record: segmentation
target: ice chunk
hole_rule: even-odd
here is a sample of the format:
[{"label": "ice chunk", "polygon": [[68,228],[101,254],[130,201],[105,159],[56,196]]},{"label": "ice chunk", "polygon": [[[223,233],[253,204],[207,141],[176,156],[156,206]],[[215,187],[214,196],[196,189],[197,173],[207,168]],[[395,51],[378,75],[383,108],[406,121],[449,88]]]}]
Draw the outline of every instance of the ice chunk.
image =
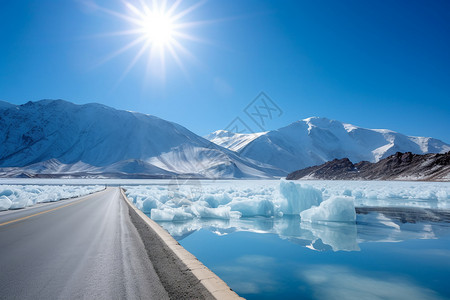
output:
[{"label": "ice chunk", "polygon": [[267,199],[248,199],[243,198],[239,199],[234,199],[229,205],[232,211],[238,211],[245,217],[257,216],[261,216],[270,217],[279,215],[279,208],[271,201]]},{"label": "ice chunk", "polygon": [[146,197],[146,198],[142,200],[142,206],[141,210],[145,213],[150,213],[152,209],[158,208],[159,204],[160,204],[159,201],[151,197]]},{"label": "ice chunk", "polygon": [[[27,197],[17,197],[13,202],[9,209],[19,209],[24,208],[27,206],[32,205],[32,199],[30,199]],[[28,202],[31,201],[30,203]]]},{"label": "ice chunk", "polygon": [[231,199],[229,195],[225,193],[219,193],[217,194],[207,194],[201,197],[201,200],[206,201],[209,205],[212,208],[216,208],[220,205],[224,205],[230,203],[232,199]]},{"label": "ice chunk", "polygon": [[354,203],[354,199],[352,197],[338,196],[334,196],[323,202],[318,206],[313,207],[300,213],[301,218],[302,222],[308,221],[309,222],[331,221],[342,222],[354,222],[356,219],[356,215]]},{"label": "ice chunk", "polygon": [[285,214],[298,214],[303,211],[315,206],[319,205],[323,200],[321,191],[312,187],[308,185],[285,181],[286,180],[280,180],[280,192],[284,199],[281,199],[281,211]]},{"label": "ice chunk", "polygon": [[0,211],[4,210],[8,210],[11,206],[12,205],[12,201],[6,196],[0,196]]},{"label": "ice chunk", "polygon": [[44,185],[40,186],[36,185],[7,185],[3,186],[0,186],[0,196],[7,196],[12,203],[9,209],[19,209],[39,203],[57,201],[64,199],[85,195],[102,189],[102,186],[76,186],[54,185]]},{"label": "ice chunk", "polygon": [[165,207],[167,208],[159,209],[152,209],[151,212],[151,219],[158,221],[175,221],[188,220],[194,218],[194,217],[195,216],[190,213],[184,211],[183,208],[175,208]]},{"label": "ice chunk", "polygon": [[[232,208],[223,206],[215,208],[211,208],[203,206],[198,206],[191,208],[196,211],[196,215],[202,218],[223,219],[230,219],[232,215],[231,213],[231,209]],[[233,216],[237,216],[235,213]]]},{"label": "ice chunk", "polygon": [[9,197],[14,194],[14,191],[11,189],[8,188],[0,191],[0,196],[5,196]]}]

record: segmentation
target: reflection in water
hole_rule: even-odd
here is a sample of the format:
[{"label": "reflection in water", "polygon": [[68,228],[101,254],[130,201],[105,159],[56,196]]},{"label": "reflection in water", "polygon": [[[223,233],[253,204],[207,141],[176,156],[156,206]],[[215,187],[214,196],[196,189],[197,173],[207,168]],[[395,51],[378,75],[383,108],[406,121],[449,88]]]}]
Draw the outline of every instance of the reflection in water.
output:
[{"label": "reflection in water", "polygon": [[395,277],[389,274],[380,274],[376,277],[361,273],[351,268],[331,265],[317,265],[312,268],[300,272],[299,277],[309,283],[312,288],[316,299],[394,299],[398,300],[405,299],[405,300],[418,299],[422,300],[429,299],[442,299],[437,293],[432,290],[419,286],[412,282],[404,278]]},{"label": "reflection in water", "polygon": [[357,241],[357,228],[354,223],[334,222],[329,222],[325,224],[321,224],[305,222],[301,222],[301,228],[308,230],[312,233],[316,240],[313,241],[310,248],[317,250],[328,250],[325,248],[319,248],[320,243],[316,242],[320,240],[323,244],[328,245],[332,248],[333,251],[360,251]]},{"label": "reflection in water", "polygon": [[[203,229],[218,235],[225,235],[235,232],[273,233],[281,238],[314,250],[323,251],[360,251],[358,243],[373,242],[395,242],[413,239],[436,239],[442,233],[448,232],[448,226],[445,225],[448,220],[448,212],[442,211],[438,212],[420,209],[405,209],[401,211],[397,208],[357,208],[358,213],[356,223],[337,222],[317,223],[301,222],[300,216],[286,216],[279,218],[256,217],[226,220],[212,219],[195,219],[179,222],[160,222],[159,224],[165,229],[176,239],[180,241],[196,231]],[[441,223],[434,223],[439,219]]]},{"label": "reflection in water", "polygon": [[450,299],[448,280],[450,273],[449,257],[450,225],[444,211],[436,212],[420,209],[365,208],[358,211],[355,223],[336,222],[318,223],[302,222],[300,216],[285,216],[281,218],[270,218],[258,217],[226,220],[196,219],[181,223],[167,222],[159,223],[179,240],[181,244],[221,278],[240,295],[248,299],[429,299]]}]

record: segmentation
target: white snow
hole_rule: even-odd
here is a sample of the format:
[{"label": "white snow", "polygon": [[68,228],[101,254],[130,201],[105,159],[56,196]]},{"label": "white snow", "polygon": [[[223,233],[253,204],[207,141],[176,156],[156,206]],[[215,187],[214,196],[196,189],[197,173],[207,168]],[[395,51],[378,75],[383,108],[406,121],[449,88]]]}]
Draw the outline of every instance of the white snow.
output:
[{"label": "white snow", "polygon": [[450,145],[434,138],[411,137],[388,130],[372,130],[324,118],[311,117],[291,124],[277,130],[247,134],[233,133],[221,130],[208,135],[208,140],[197,135],[180,125],[150,115],[118,110],[99,104],[76,105],[62,100],[44,100],[18,105],[0,102],[0,136],[5,137],[0,146],[0,177],[22,177],[31,174],[46,174],[64,176],[125,177],[130,174],[137,175],[151,175],[168,178],[176,174],[193,175],[199,178],[269,178],[285,176],[289,172],[309,166],[321,164],[332,159],[348,157],[353,163],[363,160],[376,161],[398,151],[418,153],[434,153],[450,151]]},{"label": "white snow", "polygon": [[266,134],[268,132],[246,133],[248,134],[242,133],[236,133],[224,130],[218,130],[206,136],[205,138],[216,144],[234,151],[238,151],[244,147],[255,139],[262,135]]},{"label": "white snow", "polygon": [[77,197],[89,194],[103,189],[105,187],[99,185],[83,186],[49,185],[0,185],[0,210],[11,209],[18,209],[33,205],[37,203],[52,202],[58,201],[62,199]]},{"label": "white snow", "polygon": [[231,134],[223,131],[217,131],[206,137],[210,140],[222,146],[238,152],[242,156],[266,163],[283,170],[290,172],[326,162],[334,159],[347,157],[353,162],[368,161],[375,162],[397,152],[411,152],[419,154],[432,153],[442,153],[450,151],[450,145],[434,138],[408,136],[386,129],[368,129],[326,118],[312,117],[291,124],[276,130],[248,135]]},{"label": "white snow", "polygon": [[36,102],[29,102],[23,105],[14,105],[6,106],[0,103],[0,136],[5,137],[0,146],[0,177],[17,177],[24,174],[48,174],[90,176],[122,177],[127,174],[140,174],[160,176],[171,176],[175,174],[193,174],[198,177],[217,178],[268,178],[287,175],[284,171],[247,158],[240,157],[236,152],[221,147],[197,135],[180,125],[150,115],[118,110],[103,105],[95,104],[78,105],[62,100],[44,100]]},{"label": "white snow", "polygon": [[319,205],[303,211],[300,214],[302,222],[319,222],[323,221],[338,222],[354,222],[356,219],[356,215],[354,201],[352,197],[338,196],[332,196],[327,200],[323,202]]}]

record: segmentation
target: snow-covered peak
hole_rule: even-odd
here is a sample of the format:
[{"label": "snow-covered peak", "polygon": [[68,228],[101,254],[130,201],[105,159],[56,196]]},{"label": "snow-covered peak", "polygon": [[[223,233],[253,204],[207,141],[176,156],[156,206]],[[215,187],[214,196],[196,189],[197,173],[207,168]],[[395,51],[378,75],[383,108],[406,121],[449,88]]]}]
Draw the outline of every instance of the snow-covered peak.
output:
[{"label": "snow-covered peak", "polygon": [[331,119],[316,117],[311,117],[293,123],[287,126],[265,133],[243,143],[237,148],[235,142],[239,138],[235,135],[230,138],[217,138],[211,140],[223,146],[235,151],[246,157],[269,164],[286,171],[292,171],[315,165],[319,165],[336,158],[340,159],[347,157],[353,162],[366,161],[375,162],[397,152],[412,152],[417,154],[436,153],[442,153],[450,151],[450,145],[433,138],[407,136],[387,129],[368,129]]},{"label": "snow-covered peak", "polygon": [[307,123],[309,123],[313,124],[317,126],[319,126],[319,124],[323,124],[325,125],[330,122],[335,121],[324,117],[320,117],[314,116],[312,117],[306,118],[301,121],[303,121]]},{"label": "snow-covered peak", "polygon": [[[62,100],[43,100],[35,102],[28,102],[13,109],[0,110],[0,167],[24,167],[32,165],[38,168],[47,161],[57,161],[57,165],[65,165],[64,170],[73,171],[72,166],[77,165],[80,172],[92,170],[89,166],[93,166],[95,170],[127,173],[131,170],[162,175],[173,174],[182,174],[200,175],[207,169],[214,169],[209,173],[213,177],[269,177],[275,173],[281,176],[283,172],[262,164],[253,162],[249,159],[243,159],[229,150],[215,145],[178,124],[149,115],[118,110],[99,104],[90,104],[78,105]],[[58,167],[52,167],[51,172],[59,173]]]},{"label": "snow-covered peak", "polygon": [[241,133],[234,133],[229,131],[223,130],[218,130],[206,136],[205,138],[216,144],[229,149],[233,151],[238,151],[244,147],[249,143],[255,139],[267,133],[268,132],[247,133],[249,134]]}]

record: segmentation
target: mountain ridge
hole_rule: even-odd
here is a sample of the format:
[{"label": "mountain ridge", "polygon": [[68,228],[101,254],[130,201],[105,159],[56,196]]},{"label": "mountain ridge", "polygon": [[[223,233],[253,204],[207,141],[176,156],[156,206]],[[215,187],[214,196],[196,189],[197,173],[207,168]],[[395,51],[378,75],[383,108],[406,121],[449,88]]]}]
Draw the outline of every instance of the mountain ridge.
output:
[{"label": "mountain ridge", "polygon": [[279,129],[262,133],[248,134],[235,134],[222,131],[213,133],[207,136],[212,141],[222,146],[234,147],[234,150],[242,156],[263,162],[289,172],[320,164],[338,158],[348,157],[352,162],[367,161],[375,162],[397,152],[411,152],[419,154],[434,153],[440,153],[450,151],[450,145],[434,138],[409,136],[387,129],[368,129],[342,122],[325,118],[312,117],[297,121]]},{"label": "mountain ridge", "polygon": [[0,177],[32,176],[88,176],[137,177],[164,178],[178,176],[202,178],[282,178],[292,171],[319,164],[338,158],[348,157],[352,162],[365,161],[375,162],[398,151],[422,154],[430,152],[435,153],[450,151],[450,145],[433,138],[407,136],[387,129],[368,129],[326,118],[312,117],[298,121],[276,130],[249,134],[240,134],[219,130],[203,138],[180,125],[151,115],[115,109],[106,105],[94,103],[79,105],[63,100],[43,100],[16,105],[0,101]]},{"label": "mountain ridge", "polygon": [[287,175],[286,180],[312,179],[323,180],[413,180],[436,181],[450,181],[450,152],[440,154],[433,153],[421,155],[408,152],[404,153],[398,152],[375,163],[364,161],[353,164],[348,158],[336,159],[317,166],[314,166],[295,171]]},{"label": "mountain ridge", "polygon": [[[98,176],[101,172],[116,173],[118,177],[127,174],[139,174],[143,169],[147,175],[164,176],[179,175],[215,178],[270,178],[275,175],[283,176],[285,173],[270,166],[241,157],[232,151],[214,144],[190,131],[179,124],[161,119],[155,116],[120,110],[96,103],[79,105],[63,100],[43,100],[35,102],[28,102],[24,104],[0,109],[0,175],[5,176],[12,176],[23,173],[32,176],[45,173],[56,176],[65,170],[75,173]],[[168,162],[162,158],[175,150],[178,161]]]}]

